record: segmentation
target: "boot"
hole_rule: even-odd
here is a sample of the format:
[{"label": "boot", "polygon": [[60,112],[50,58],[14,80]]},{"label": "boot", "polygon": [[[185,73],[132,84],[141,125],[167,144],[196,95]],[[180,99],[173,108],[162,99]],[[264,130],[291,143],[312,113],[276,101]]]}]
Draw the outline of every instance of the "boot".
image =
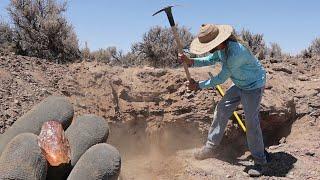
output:
[{"label": "boot", "polygon": [[251,177],[259,177],[263,175],[265,165],[257,164],[255,164],[255,165],[251,167],[252,168],[248,170],[248,175]]},{"label": "boot", "polygon": [[201,149],[194,153],[194,155],[195,159],[199,160],[203,160],[208,158],[212,158],[214,155],[217,148],[218,147],[214,147],[206,146],[206,145],[201,148]]}]

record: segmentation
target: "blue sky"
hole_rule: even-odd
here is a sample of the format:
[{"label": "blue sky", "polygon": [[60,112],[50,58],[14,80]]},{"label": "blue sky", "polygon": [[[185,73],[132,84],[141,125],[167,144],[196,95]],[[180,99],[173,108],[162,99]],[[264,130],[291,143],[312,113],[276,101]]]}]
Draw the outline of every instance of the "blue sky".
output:
[{"label": "blue sky", "polygon": [[[165,26],[169,26],[166,18],[164,14],[154,17],[151,16],[155,11],[165,6],[172,4],[178,4],[183,6],[174,8],[173,12],[176,20],[180,25],[184,25],[191,29],[191,33],[196,33],[200,24],[207,23],[230,24],[238,30],[244,28],[256,33],[263,33],[267,43],[276,42],[281,46],[284,51],[294,54],[298,53],[303,49],[309,46],[312,40],[320,36],[320,1],[314,0],[267,0],[223,0],[219,1],[207,0],[187,1],[149,0],[68,0],[68,10],[66,16],[73,25],[78,36],[80,44],[83,46],[86,40],[91,50],[113,46],[126,51],[130,49],[132,43],[141,40],[143,33],[147,32],[149,28],[156,25]],[[0,0],[0,16],[8,21],[9,18],[5,9],[10,0]]]}]

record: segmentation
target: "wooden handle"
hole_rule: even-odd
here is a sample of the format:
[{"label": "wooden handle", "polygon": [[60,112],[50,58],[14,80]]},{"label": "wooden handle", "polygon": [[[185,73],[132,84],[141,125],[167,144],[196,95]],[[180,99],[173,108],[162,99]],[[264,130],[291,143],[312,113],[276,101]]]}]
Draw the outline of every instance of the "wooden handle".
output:
[{"label": "wooden handle", "polygon": [[[177,31],[177,27],[175,26],[173,26],[172,29],[174,36],[176,42],[178,47],[178,51],[179,53],[183,53],[183,47],[180,40],[179,35]],[[183,61],[183,65],[188,81],[191,81],[191,76],[189,71],[188,66],[185,61],[184,63]]]}]

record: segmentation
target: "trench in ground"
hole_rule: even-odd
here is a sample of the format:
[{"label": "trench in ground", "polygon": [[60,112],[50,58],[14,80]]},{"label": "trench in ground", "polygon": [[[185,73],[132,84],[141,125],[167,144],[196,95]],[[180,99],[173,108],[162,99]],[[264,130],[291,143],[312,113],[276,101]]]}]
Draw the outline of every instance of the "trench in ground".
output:
[{"label": "trench in ground", "polygon": [[174,177],[177,172],[182,170],[184,167],[179,167],[181,164],[171,159],[170,163],[170,167],[168,167],[168,159],[173,157],[178,150],[190,149],[201,146],[206,138],[206,133],[200,131],[197,127],[197,123],[168,123],[160,127],[157,126],[150,128],[144,119],[128,123],[115,123],[109,124],[110,128],[110,134],[108,142],[118,148],[120,152],[122,160],[121,177],[124,179],[154,179],[162,175],[168,178]]},{"label": "trench in ground", "polygon": [[[117,147],[120,152],[122,158],[121,179],[157,179],[161,176],[167,179],[176,178],[177,175],[183,173],[184,169],[183,163],[180,162],[174,158],[180,150],[193,150],[200,147],[205,143],[207,136],[207,131],[201,131],[197,122],[168,122],[159,126],[149,127],[147,120],[142,118],[130,122],[114,123],[109,123],[111,133],[107,142]],[[218,158],[227,162],[234,163],[236,159],[248,151],[246,144],[246,138],[240,129],[229,128],[226,132],[220,146],[222,154]],[[283,133],[275,134],[272,135],[268,133],[265,138],[266,139],[265,143],[266,147],[272,145],[278,144],[279,138],[283,137]],[[290,133],[291,125],[289,126],[285,125],[282,129],[275,131],[282,132],[287,131],[286,136]]]}]

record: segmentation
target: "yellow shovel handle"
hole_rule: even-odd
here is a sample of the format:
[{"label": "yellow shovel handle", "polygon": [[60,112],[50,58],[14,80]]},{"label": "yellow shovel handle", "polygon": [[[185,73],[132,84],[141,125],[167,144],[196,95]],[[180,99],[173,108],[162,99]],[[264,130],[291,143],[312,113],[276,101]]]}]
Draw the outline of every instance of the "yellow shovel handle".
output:
[{"label": "yellow shovel handle", "polygon": [[[246,132],[246,128],[240,118],[236,111],[234,111],[233,114],[241,127],[242,128],[244,132]],[[216,87],[220,95],[223,96],[225,95],[220,85],[217,85]]]}]

